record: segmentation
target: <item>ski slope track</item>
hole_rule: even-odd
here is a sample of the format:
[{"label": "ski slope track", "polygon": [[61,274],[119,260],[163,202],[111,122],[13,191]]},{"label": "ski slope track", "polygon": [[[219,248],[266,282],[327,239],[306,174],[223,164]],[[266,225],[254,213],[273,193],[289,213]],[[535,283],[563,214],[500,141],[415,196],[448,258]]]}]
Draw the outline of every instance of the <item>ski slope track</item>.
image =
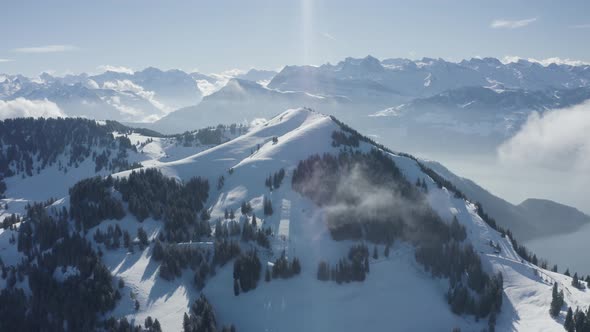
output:
[{"label": "ski slope track", "polygon": [[[263,263],[272,262],[285,250],[287,257],[299,257],[302,268],[301,274],[287,280],[275,279],[268,283],[261,280],[255,290],[234,297],[232,263],[219,268],[202,290],[213,306],[221,326],[232,323],[241,331],[362,331],[368,329],[411,331],[449,331],[458,326],[463,331],[479,331],[487,327],[487,318],[476,321],[473,316],[459,316],[452,313],[445,297],[448,286],[448,280],[434,278],[415,261],[413,245],[399,241],[395,243],[388,258],[383,257],[384,245],[377,246],[381,257],[370,260],[370,271],[365,281],[342,284],[318,281],[316,277],[318,261],[323,260],[334,262],[346,255],[349,247],[359,241],[334,241],[325,225],[323,209],[291,189],[291,177],[298,162],[314,154],[337,153],[340,149],[332,146],[332,132],[342,128],[331,118],[307,109],[290,109],[230,141],[179,160],[153,162],[148,166],[160,169],[166,175],[184,182],[195,176],[206,177],[212,185],[207,205],[213,225],[218,218],[223,219],[226,208],[239,211],[242,201],[249,201],[259,221],[259,227],[272,228],[271,249],[258,252]],[[385,152],[392,158],[410,183],[425,178],[428,188],[427,199],[434,210],[449,224],[454,216],[467,228],[467,239],[479,254],[485,270],[490,274],[501,272],[504,278],[504,296],[501,312],[497,319],[496,331],[561,331],[565,315],[565,306],[556,320],[549,315],[552,283],[557,282],[564,291],[566,304],[574,308],[585,308],[590,302],[590,291],[578,290],[571,286],[571,278],[539,268],[525,261],[516,253],[509,240],[488,226],[477,214],[473,203],[458,198],[444,187],[440,189],[432,179],[422,171],[416,160],[400,154]],[[192,272],[186,270],[181,277],[169,282],[157,276],[159,264],[151,259],[151,246],[142,251],[128,252],[124,249],[104,251],[103,261],[115,277],[126,281],[122,299],[108,316],[124,317],[142,324],[147,316],[158,318],[164,331],[181,331],[184,314],[200,293],[192,284]],[[130,213],[122,221],[107,220],[96,226],[104,230],[115,223],[133,235],[141,225],[153,239],[163,227],[162,222],[149,218],[140,223]],[[265,178],[282,168],[286,169],[286,176],[280,188],[270,191],[265,185]],[[267,217],[262,213],[264,195],[272,200],[275,213]],[[6,234],[0,233],[0,254],[18,254],[2,250],[10,246]],[[358,150],[367,152],[376,147],[361,141]],[[134,311],[132,296],[140,302],[140,310]],[[223,186],[218,189],[216,180],[223,175],[225,179]],[[113,175],[119,177],[129,176],[131,170]],[[211,243],[189,243],[185,245],[211,246]],[[499,253],[490,244],[490,240],[501,248]],[[87,236],[91,240],[95,229],[90,229]],[[68,204],[66,198],[53,205]]]}]

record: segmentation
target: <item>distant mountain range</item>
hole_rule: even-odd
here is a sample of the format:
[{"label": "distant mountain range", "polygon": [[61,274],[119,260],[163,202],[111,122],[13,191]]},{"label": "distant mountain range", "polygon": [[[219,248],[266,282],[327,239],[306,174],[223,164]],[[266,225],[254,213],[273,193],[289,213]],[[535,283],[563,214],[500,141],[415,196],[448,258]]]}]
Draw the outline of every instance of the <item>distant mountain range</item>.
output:
[{"label": "distant mountain range", "polygon": [[[347,58],[335,65],[327,64],[318,67],[308,66],[287,66],[275,76],[268,86],[285,91],[304,91],[324,95],[345,95],[353,99],[360,100],[367,98],[389,98],[387,99],[426,97],[445,91],[470,86],[492,86],[501,85],[507,88],[533,90],[573,88],[589,86],[590,82],[590,66],[551,65],[546,67],[539,64],[523,60],[513,63],[504,64],[495,58],[473,59],[456,63],[438,59],[425,58],[414,61],[403,59],[386,59],[382,61],[370,56],[361,59]],[[360,90],[352,89],[359,86],[364,88]]]},{"label": "distant mountain range", "polygon": [[[182,129],[192,129],[204,126],[208,117],[201,114],[204,107],[193,107],[201,102],[202,97],[223,89],[232,78],[256,83],[275,92],[262,92],[266,96],[278,96],[277,92],[296,92],[300,94],[283,94],[265,102],[276,103],[274,109],[282,109],[284,105],[322,107],[326,102],[314,103],[321,98],[347,106],[354,105],[354,109],[341,112],[340,116],[350,113],[354,116],[365,116],[370,114],[389,115],[396,113],[395,108],[402,107],[406,110],[413,108],[439,107],[456,109],[460,106],[480,109],[539,110],[570,105],[587,99],[590,82],[590,65],[574,66],[555,63],[547,66],[524,60],[505,64],[494,58],[474,58],[456,63],[438,59],[424,58],[419,60],[397,59],[381,60],[368,56],[360,59],[347,58],[337,63],[318,66],[286,66],[279,72],[255,69],[245,72],[206,75],[198,72],[190,73],[179,70],[164,71],[151,67],[137,72],[120,72],[108,71],[96,75],[82,74],[59,77],[44,73],[34,79],[19,75],[0,75],[0,100],[7,101],[22,98],[29,100],[47,100],[56,104],[66,115],[131,122],[154,122],[179,109],[186,115],[181,118],[193,120]],[[215,97],[216,102],[225,102],[232,107],[248,108],[252,101],[260,98],[262,89],[248,87],[237,93],[235,80]],[[269,117],[263,105],[259,112],[253,111],[248,117]],[[186,118],[190,109],[195,110],[195,116]],[[332,109],[328,108],[321,111],[332,113]],[[313,95],[311,99],[302,94]]]},{"label": "distant mountain range", "polygon": [[[36,78],[30,78],[19,75],[0,74],[0,100],[8,101],[20,98],[28,100],[47,100],[54,103],[67,115],[98,119],[108,119],[131,122],[152,122],[177,109],[198,104],[206,93],[219,89],[229,78],[198,73],[189,73],[179,70],[169,70],[165,71],[150,67],[133,73],[108,71],[97,75],[82,74],[59,77],[44,73]],[[276,72],[257,70],[252,70],[238,75],[244,79],[268,81]]]}]

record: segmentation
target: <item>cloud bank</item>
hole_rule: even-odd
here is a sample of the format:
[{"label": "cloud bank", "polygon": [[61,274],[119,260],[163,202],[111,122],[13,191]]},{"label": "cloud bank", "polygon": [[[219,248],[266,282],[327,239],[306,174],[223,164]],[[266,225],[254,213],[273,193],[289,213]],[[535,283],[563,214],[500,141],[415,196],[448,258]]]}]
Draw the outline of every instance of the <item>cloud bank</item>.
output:
[{"label": "cloud bank", "polygon": [[0,120],[11,118],[24,117],[32,117],[36,118],[41,117],[66,117],[66,116],[55,103],[47,100],[30,100],[23,98],[16,98],[18,99],[7,101],[0,100]]},{"label": "cloud bank", "polygon": [[102,72],[108,72],[106,71],[121,73],[130,74],[130,75],[134,74],[134,71],[130,68],[122,66],[104,65],[102,65],[97,67],[98,70]]},{"label": "cloud bank", "polygon": [[491,28],[500,29],[502,28],[507,29],[512,29],[521,28],[529,25],[537,20],[537,18],[527,18],[529,19],[515,20],[495,19],[490,25]]},{"label": "cloud bank", "polygon": [[505,56],[501,59],[504,64],[517,62],[520,60],[525,60],[531,62],[538,63],[544,66],[547,66],[551,64],[576,66],[590,65],[590,63],[581,60],[577,60],[566,58],[553,57],[544,59],[524,58],[517,56]]},{"label": "cloud bank", "polygon": [[542,115],[536,112],[531,114],[526,122],[518,133],[499,147],[498,154],[501,162],[512,164],[516,166],[538,167],[568,171],[590,171],[590,101],[570,108],[550,111]]},{"label": "cloud bank", "polygon": [[13,52],[22,53],[51,53],[66,52],[79,50],[79,48],[75,46],[71,45],[45,45],[43,46],[29,47],[21,48],[17,48],[13,50]]}]

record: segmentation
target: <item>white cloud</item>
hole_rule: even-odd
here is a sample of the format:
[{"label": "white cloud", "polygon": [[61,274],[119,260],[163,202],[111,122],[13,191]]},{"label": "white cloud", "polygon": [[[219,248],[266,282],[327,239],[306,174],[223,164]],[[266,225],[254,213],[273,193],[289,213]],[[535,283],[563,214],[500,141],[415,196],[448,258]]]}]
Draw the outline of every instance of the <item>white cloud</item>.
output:
[{"label": "white cloud", "polygon": [[79,50],[79,48],[75,46],[69,45],[45,45],[43,46],[29,47],[13,49],[13,52],[24,53],[49,53],[66,52]]},{"label": "white cloud", "polygon": [[214,83],[210,83],[209,81],[205,80],[197,80],[196,82],[198,88],[201,92],[203,96],[207,96],[217,91],[223,87],[227,82],[227,80],[222,81],[224,82],[219,81],[219,80]]},{"label": "white cloud", "polygon": [[0,63],[7,62],[11,62],[15,60],[3,58],[0,58]]},{"label": "white cloud", "polygon": [[249,125],[251,126],[249,127],[256,127],[264,124],[268,122],[267,121],[265,118],[256,118],[252,120]]},{"label": "white cloud", "polygon": [[576,25],[573,25],[569,26],[570,28],[577,29],[588,29],[590,28],[590,24],[580,24]]},{"label": "white cloud", "polygon": [[532,113],[519,132],[500,146],[498,150],[498,156],[502,162],[522,166],[538,167],[569,171],[583,171],[586,175],[590,169],[590,122],[590,101],[570,108],[549,111],[544,114]]},{"label": "white cloud", "polygon": [[[121,92],[130,92],[135,94],[145,99],[155,107],[165,113],[173,111],[160,102],[155,98],[155,92],[146,90],[142,87],[136,84],[129,80],[117,80],[115,81],[108,81],[104,82],[103,87],[105,89],[109,89]],[[130,112],[124,112],[126,113],[133,114]],[[116,104],[120,104],[119,102]]]},{"label": "white cloud", "polygon": [[98,66],[97,69],[102,72],[108,72],[106,71],[121,73],[132,74],[135,72],[130,68],[122,66],[102,65],[100,66]]},{"label": "white cloud", "polygon": [[562,59],[558,57],[554,57],[543,59],[528,58],[524,58],[516,56],[505,56],[502,60],[504,64],[517,62],[520,60],[526,60],[530,62],[538,63],[544,66],[547,66],[551,64],[566,65],[577,66],[586,65],[590,65],[590,63],[580,60],[575,60],[567,58]]},{"label": "white cloud", "polygon": [[224,71],[219,74],[210,74],[210,76],[215,76],[219,77],[230,78],[235,77],[241,74],[245,74],[247,72],[246,70],[238,69],[230,69]]},{"label": "white cloud", "polygon": [[207,75],[215,80],[214,84],[206,80],[196,80],[197,85],[203,96],[207,96],[219,90],[225,86],[230,79],[242,74],[246,74],[246,70],[236,69],[231,69],[218,73],[214,73]]},{"label": "white cloud", "polygon": [[536,21],[538,19],[536,18],[527,18],[529,19],[516,20],[512,20],[498,19],[493,21],[490,25],[491,28],[503,28],[512,29],[524,27]]},{"label": "white cloud", "polygon": [[335,41],[337,39],[330,34],[326,32],[324,32],[320,34],[322,35],[322,36],[328,39]]},{"label": "white cloud", "polygon": [[30,100],[23,98],[16,98],[18,99],[6,101],[0,100],[0,121],[8,118],[27,117],[64,117],[66,116],[55,103],[47,100]]}]

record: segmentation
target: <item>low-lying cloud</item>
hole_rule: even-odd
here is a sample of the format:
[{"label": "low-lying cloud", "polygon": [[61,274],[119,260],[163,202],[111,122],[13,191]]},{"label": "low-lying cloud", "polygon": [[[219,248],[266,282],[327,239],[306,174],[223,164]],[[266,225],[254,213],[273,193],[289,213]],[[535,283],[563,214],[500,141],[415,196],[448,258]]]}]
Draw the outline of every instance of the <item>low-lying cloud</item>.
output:
[{"label": "low-lying cloud", "polygon": [[11,118],[26,117],[32,117],[36,118],[41,117],[64,117],[66,116],[55,103],[47,100],[30,100],[23,98],[16,98],[18,99],[6,101],[0,100],[0,120]]},{"label": "low-lying cloud", "polygon": [[498,156],[502,162],[518,165],[570,171],[590,171],[590,101],[573,107],[550,111],[543,114],[532,113],[519,132],[500,146],[498,150]]},{"label": "low-lying cloud", "polygon": [[197,85],[203,96],[207,96],[210,95],[224,87],[231,79],[242,74],[246,74],[246,71],[239,69],[232,69],[217,73],[209,74],[210,77],[214,79],[214,83],[203,79],[201,80],[196,80]]},{"label": "low-lying cloud", "polygon": [[500,29],[502,28],[507,29],[512,29],[521,28],[529,25],[537,20],[537,18],[529,18],[527,19],[515,20],[497,19],[493,21],[490,25],[491,28]]},{"label": "low-lying cloud", "polygon": [[102,72],[108,72],[106,71],[121,73],[130,74],[130,75],[134,74],[134,73],[133,69],[127,67],[121,66],[106,65],[102,65],[97,67],[98,70]]},{"label": "low-lying cloud", "polygon": [[518,56],[506,56],[502,58],[502,62],[506,64],[509,63],[514,63],[520,60],[524,60],[540,64],[544,66],[549,66],[550,64],[565,65],[576,66],[589,65],[590,63],[581,60],[577,60],[566,58],[553,57],[544,59],[527,58],[523,58]]},{"label": "low-lying cloud", "polygon": [[26,47],[13,49],[14,52],[21,53],[52,53],[65,52],[76,51],[80,49],[76,46],[70,45],[43,45],[45,46]]},{"label": "low-lying cloud", "polygon": [[[104,82],[103,87],[105,89],[109,89],[121,92],[130,92],[135,94],[141,97],[146,100],[156,108],[160,110],[165,113],[172,111],[167,106],[157,100],[155,96],[155,92],[146,90],[142,87],[136,84],[129,80],[117,80],[115,81],[108,81]],[[124,112],[130,114],[134,114],[131,112]],[[116,103],[120,105],[120,101]]]}]

